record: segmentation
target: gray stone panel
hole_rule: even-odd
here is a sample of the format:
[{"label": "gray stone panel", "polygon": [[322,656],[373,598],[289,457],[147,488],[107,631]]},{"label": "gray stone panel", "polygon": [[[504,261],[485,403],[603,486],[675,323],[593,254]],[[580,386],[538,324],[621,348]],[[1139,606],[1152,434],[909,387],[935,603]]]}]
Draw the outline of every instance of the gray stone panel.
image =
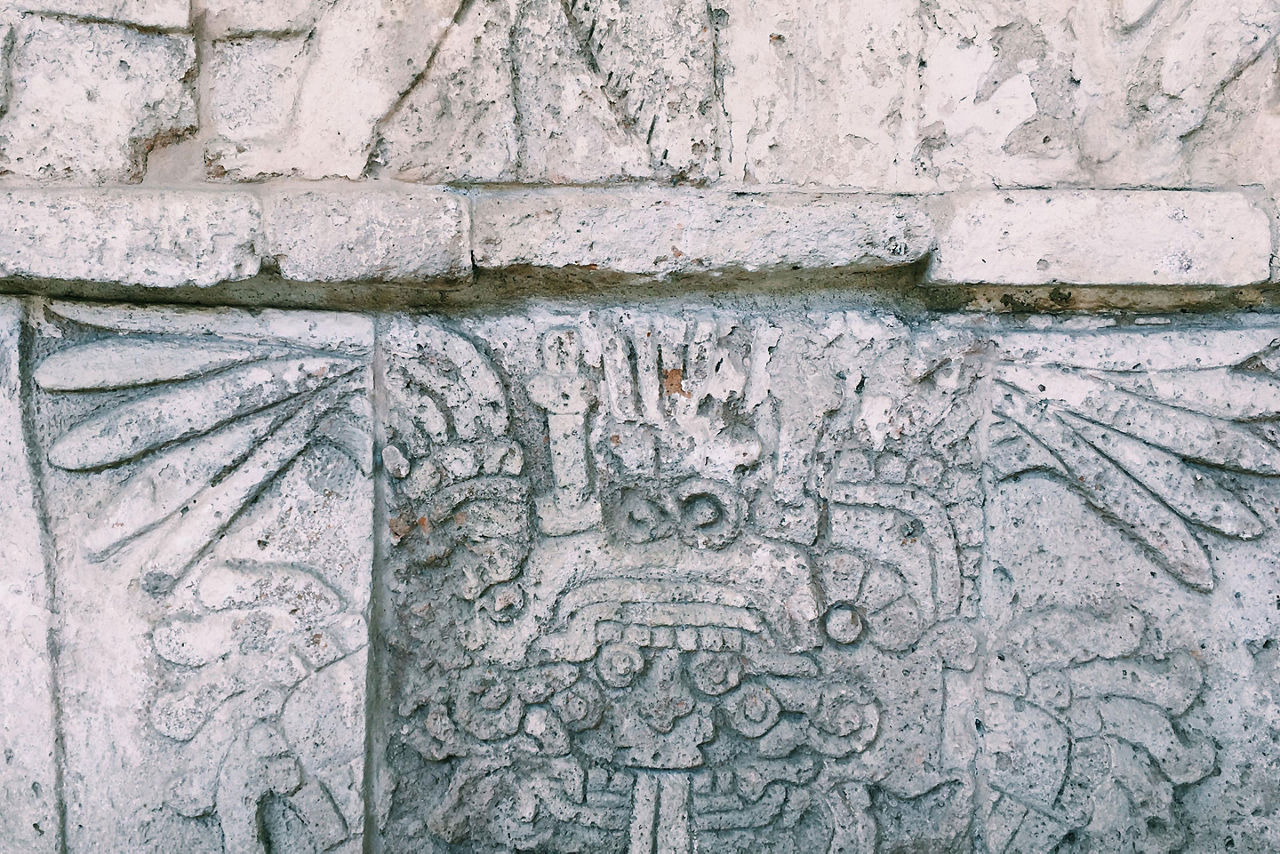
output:
[{"label": "gray stone panel", "polygon": [[50,636],[52,624],[44,542],[37,493],[27,452],[20,367],[23,308],[19,300],[0,298],[0,515],[6,528],[0,540],[0,667],[5,676],[0,681],[0,808],[0,848],[6,851],[55,852],[59,845],[58,788],[55,749],[55,705]]},{"label": "gray stone panel", "polygon": [[299,313],[165,310],[55,304],[37,306],[32,359],[36,421],[55,556],[67,834],[69,850],[157,851],[358,850],[363,829],[364,715],[372,538],[368,405],[372,325],[365,317]]},{"label": "gray stone panel", "polygon": [[5,542],[6,660],[16,675],[3,734],[14,755],[0,777],[7,806],[0,850],[59,849],[79,851],[519,851],[1059,851],[1269,851],[1278,845],[1274,786],[1280,705],[1280,597],[1275,530],[1280,504],[1280,325],[1273,317],[1088,319],[913,315],[837,307],[830,301],[756,297],[672,304],[538,302],[458,316],[148,308],[46,302],[8,303],[6,508],[25,536]]}]

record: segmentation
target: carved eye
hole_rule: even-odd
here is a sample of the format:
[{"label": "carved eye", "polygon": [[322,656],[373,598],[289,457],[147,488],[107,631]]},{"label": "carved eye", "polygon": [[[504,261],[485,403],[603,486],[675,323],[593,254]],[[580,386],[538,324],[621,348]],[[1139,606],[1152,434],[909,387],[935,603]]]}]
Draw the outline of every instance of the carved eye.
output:
[{"label": "carved eye", "polygon": [[597,669],[602,680],[612,688],[624,688],[631,684],[639,673],[643,671],[645,664],[643,655],[638,647],[627,643],[610,643],[601,648],[597,660]]},{"label": "carved eye", "polygon": [[522,587],[515,583],[504,583],[496,585],[486,592],[480,603],[480,608],[487,613],[494,622],[501,623],[506,623],[515,619],[524,609],[526,598]]},{"label": "carved eye", "polygon": [[779,702],[764,685],[749,684],[731,698],[726,706],[732,726],[748,738],[755,738],[765,735],[777,722],[781,711]]},{"label": "carved eye", "polygon": [[628,489],[622,493],[615,511],[615,529],[628,541],[636,544],[654,541],[665,536],[670,532],[671,522],[669,512],[658,501],[635,489]]},{"label": "carved eye", "polygon": [[603,713],[604,701],[601,691],[593,682],[583,679],[554,695],[550,701],[552,708],[559,716],[569,730],[575,732],[593,728],[599,723]]},{"label": "carved eye", "polygon": [[731,485],[701,478],[690,478],[677,485],[672,496],[682,539],[699,548],[718,548],[729,543],[737,536],[742,516],[742,500]]},{"label": "carved eye", "polygon": [[824,626],[827,636],[833,641],[840,644],[851,644],[857,641],[863,632],[863,621],[854,604],[850,602],[837,602],[829,608],[824,619]]}]

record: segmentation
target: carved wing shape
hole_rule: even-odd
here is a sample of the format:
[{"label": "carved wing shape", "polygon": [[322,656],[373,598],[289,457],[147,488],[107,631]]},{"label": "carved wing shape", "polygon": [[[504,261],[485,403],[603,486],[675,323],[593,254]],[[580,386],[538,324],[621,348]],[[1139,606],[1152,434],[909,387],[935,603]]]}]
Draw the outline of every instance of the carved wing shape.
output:
[{"label": "carved wing shape", "polygon": [[35,384],[50,395],[92,399],[98,406],[51,442],[46,455],[52,466],[71,472],[96,472],[134,464],[127,478],[99,508],[83,543],[91,558],[99,561],[129,546],[131,556],[140,558],[147,588],[155,593],[165,592],[185,574],[206,549],[278,474],[315,442],[327,441],[349,456],[364,472],[370,470],[364,361],[352,353],[325,351],[293,343],[221,340],[182,334],[113,335],[68,347],[45,357],[34,370]]},{"label": "carved wing shape", "polygon": [[1165,358],[1144,353],[1144,343],[1158,353],[1166,342],[1158,335],[1090,333],[1059,361],[1027,349],[1018,361],[1000,361],[994,370],[996,418],[991,437],[991,462],[999,478],[1008,478],[1036,470],[1059,478],[1149,551],[1175,577],[1196,589],[1208,591],[1215,584],[1206,543],[1211,535],[1240,539],[1258,538],[1267,527],[1237,491],[1239,475],[1280,476],[1280,451],[1270,422],[1280,417],[1280,356],[1269,341],[1247,355],[1233,352],[1242,341]]}]

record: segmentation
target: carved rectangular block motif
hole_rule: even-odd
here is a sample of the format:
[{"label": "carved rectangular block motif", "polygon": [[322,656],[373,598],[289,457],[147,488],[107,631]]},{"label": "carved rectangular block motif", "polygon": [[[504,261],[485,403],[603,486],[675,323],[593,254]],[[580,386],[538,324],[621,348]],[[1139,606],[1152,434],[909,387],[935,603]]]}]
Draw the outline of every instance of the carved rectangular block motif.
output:
[{"label": "carved rectangular block motif", "polygon": [[541,852],[1262,851],[1280,847],[1280,574],[1274,530],[1280,509],[1280,323],[1266,316],[1217,321],[903,316],[788,298],[746,298],[691,305],[538,303],[462,316],[165,309],[6,301],[19,358],[0,379],[3,468],[23,530],[3,593],[28,611],[6,635],[26,718],[15,761],[0,765],[0,789],[22,818],[0,828],[31,851],[47,832],[73,851]]}]

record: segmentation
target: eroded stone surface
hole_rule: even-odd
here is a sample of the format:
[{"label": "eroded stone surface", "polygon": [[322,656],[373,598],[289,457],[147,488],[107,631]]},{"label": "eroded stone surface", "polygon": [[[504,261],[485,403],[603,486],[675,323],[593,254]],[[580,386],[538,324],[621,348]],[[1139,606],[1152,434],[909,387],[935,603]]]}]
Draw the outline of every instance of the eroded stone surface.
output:
[{"label": "eroded stone surface", "polygon": [[5,676],[0,685],[0,847],[12,851],[58,852],[60,837],[55,742],[55,706],[50,637],[52,625],[43,536],[23,421],[19,343],[23,319],[22,306],[16,299],[0,299],[0,490],[0,514],[7,528],[0,541],[0,662]]},{"label": "eroded stone surface", "polygon": [[463,850],[785,850],[1176,850],[1273,846],[1275,798],[1251,788],[1275,738],[1273,540],[1276,451],[1273,322],[1126,329],[1099,324],[907,322],[884,315],[778,310],[651,309],[543,310],[456,323],[397,317],[387,327],[387,577],[390,598],[388,851],[445,843]]},{"label": "eroded stone surface", "polygon": [[179,30],[188,28],[190,23],[191,0],[7,0],[7,5],[20,12],[34,12],[49,15],[63,15],[77,18],[128,24],[146,28]]},{"label": "eroded stone surface", "polygon": [[250,194],[130,189],[126,190],[14,190],[0,193],[0,206],[7,226],[0,235],[0,273],[7,276],[112,282],[155,287],[204,286],[247,278],[259,272],[258,244],[261,240],[261,216],[259,202]]},{"label": "eroded stone surface", "polygon": [[932,226],[922,207],[911,200],[871,196],[758,195],[638,190],[556,190],[484,193],[475,197],[474,254],[478,266],[497,268],[521,265],[552,268],[575,267],[651,275],[704,271],[817,269],[822,268],[876,269],[913,263],[926,255],[933,242]]},{"label": "eroded stone surface", "polygon": [[110,23],[89,23],[27,14],[14,27],[6,74],[9,88],[8,109],[0,119],[0,174],[8,173],[30,179],[95,183],[140,181],[149,150],[195,129],[197,120],[190,75],[197,57],[191,36],[150,33]]},{"label": "eroded stone surface", "polygon": [[40,305],[32,363],[37,425],[56,561],[68,845],[69,850],[196,851],[360,850],[363,826],[364,716],[371,555],[368,404],[371,324],[360,317],[256,312],[195,312]]},{"label": "eroded stone surface", "polygon": [[1058,190],[964,194],[947,199],[940,217],[938,244],[926,277],[934,283],[1063,284],[1245,285],[1266,281],[1270,276],[1272,247],[1271,226],[1266,212],[1242,194],[1181,192],[1093,192]]},{"label": "eroded stone surface", "polygon": [[389,513],[391,771],[395,780],[387,829],[388,850],[419,850],[432,839],[483,849],[634,851],[751,850],[862,850],[876,843],[876,812],[902,809],[935,792],[936,824],[902,830],[919,844],[947,845],[970,812],[966,748],[944,737],[944,686],[973,669],[976,550],[980,537],[976,449],[975,366],[969,337],[937,329],[913,330],[891,317],[617,309],[568,314],[552,311],[447,326],[428,320],[394,319],[387,337]]},{"label": "eroded stone surface", "polygon": [[[1277,846],[1274,742],[1280,738],[1275,524],[1280,503],[1280,326],[1272,314],[1227,319],[910,317],[787,298],[707,302],[543,303],[458,317],[112,307],[30,301],[21,363],[36,441],[3,458],[34,456],[47,509],[56,607],[29,634],[54,628],[68,850],[358,851],[372,826],[384,851],[416,851],[842,851],[1268,850]],[[44,555],[4,596],[39,597]],[[47,719],[30,715],[23,745],[52,745]],[[372,612],[379,646],[367,660]]]},{"label": "eroded stone surface", "polygon": [[273,260],[284,277],[302,281],[415,281],[462,276],[471,273],[470,226],[465,199],[448,193],[429,190],[410,192],[399,188],[383,192],[353,192],[340,188],[325,191],[297,188],[270,192],[264,198],[265,255]]}]

